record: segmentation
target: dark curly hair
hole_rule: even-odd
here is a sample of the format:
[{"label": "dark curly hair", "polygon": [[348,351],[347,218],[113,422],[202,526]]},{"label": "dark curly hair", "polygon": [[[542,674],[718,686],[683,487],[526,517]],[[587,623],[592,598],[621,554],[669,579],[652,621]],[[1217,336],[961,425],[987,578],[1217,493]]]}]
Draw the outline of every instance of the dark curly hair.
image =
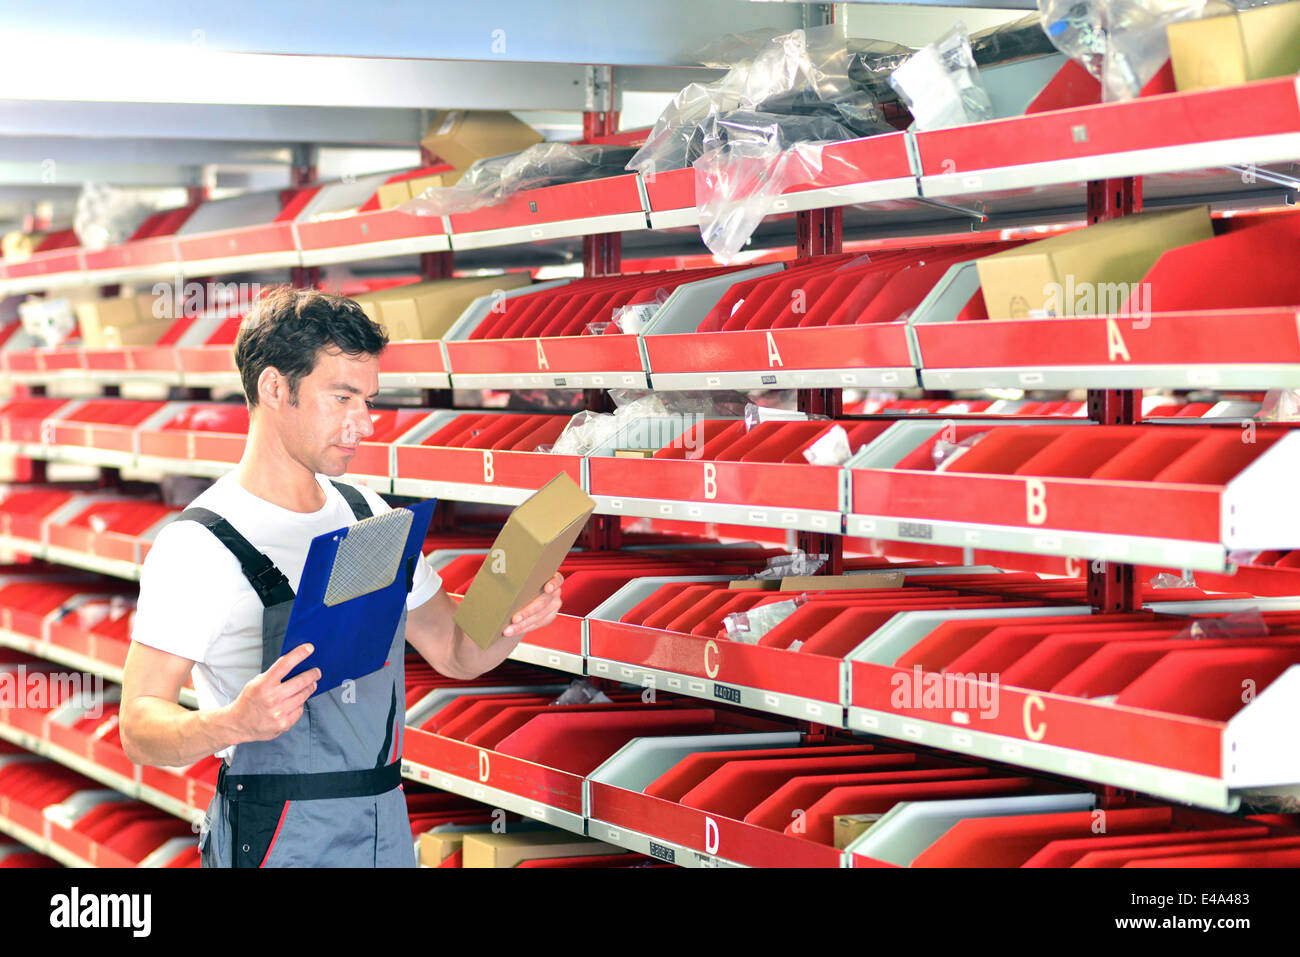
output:
[{"label": "dark curly hair", "polygon": [[345,297],[282,286],[267,290],[256,302],[241,326],[235,344],[235,359],[250,411],[258,404],[257,383],[262,371],[270,366],[277,369],[288,381],[291,404],[297,405],[299,381],[312,372],[322,351],[333,347],[350,356],[379,355],[389,341],[382,327],[367,317],[358,303]]}]

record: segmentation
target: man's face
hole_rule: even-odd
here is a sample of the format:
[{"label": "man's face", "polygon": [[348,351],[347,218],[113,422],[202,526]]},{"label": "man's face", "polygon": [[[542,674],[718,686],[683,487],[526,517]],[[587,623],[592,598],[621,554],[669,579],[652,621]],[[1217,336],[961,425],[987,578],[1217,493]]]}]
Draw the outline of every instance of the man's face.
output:
[{"label": "man's face", "polygon": [[344,474],[357,450],[358,443],[374,433],[370,404],[378,393],[378,357],[371,355],[353,357],[332,348],[320,352],[314,370],[299,382],[296,405],[286,402],[277,410],[279,431],[286,450],[297,461],[316,472],[332,477]]}]

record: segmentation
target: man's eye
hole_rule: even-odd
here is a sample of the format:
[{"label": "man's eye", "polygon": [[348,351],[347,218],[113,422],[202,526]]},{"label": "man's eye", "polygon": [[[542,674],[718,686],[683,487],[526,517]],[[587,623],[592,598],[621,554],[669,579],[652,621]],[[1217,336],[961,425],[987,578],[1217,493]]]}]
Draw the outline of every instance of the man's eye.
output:
[{"label": "man's eye", "polygon": [[342,403],[346,404],[350,400],[350,396],[344,395],[336,395],[335,397]]}]

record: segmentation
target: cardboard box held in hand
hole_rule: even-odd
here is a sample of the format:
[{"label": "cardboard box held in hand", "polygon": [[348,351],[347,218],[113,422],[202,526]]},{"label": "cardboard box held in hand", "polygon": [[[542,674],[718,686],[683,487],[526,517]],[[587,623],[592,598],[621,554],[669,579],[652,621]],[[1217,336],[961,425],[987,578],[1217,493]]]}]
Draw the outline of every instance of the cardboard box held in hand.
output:
[{"label": "cardboard box held in hand", "polygon": [[557,571],[594,509],[594,502],[567,474],[561,473],[516,508],[500,532],[454,615],[454,621],[481,647],[486,649],[498,640],[513,615],[539,595],[546,583]]}]

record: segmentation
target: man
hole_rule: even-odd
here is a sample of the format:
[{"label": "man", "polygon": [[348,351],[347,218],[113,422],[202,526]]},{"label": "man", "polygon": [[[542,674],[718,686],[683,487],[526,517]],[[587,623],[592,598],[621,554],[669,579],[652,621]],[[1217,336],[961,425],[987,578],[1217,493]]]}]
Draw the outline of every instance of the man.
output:
[{"label": "man", "polygon": [[[240,464],[197,498],[188,510],[160,533],[144,565],[130,649],[124,671],[119,733],[127,756],[139,764],[185,766],[214,753],[224,758],[216,794],[199,837],[204,866],[415,866],[400,770],[404,704],[403,658],[407,641],[444,676],[474,678],[501,663],[525,634],[552,621],[560,606],[560,576],[516,616],[497,642],[484,651],[452,623],[453,605],[427,562],[418,561],[396,634],[374,637],[392,643],[384,668],[313,698],[319,669],[283,679],[313,652],[308,644],[280,657],[285,628],[312,538],[389,508],[376,493],[329,481],[345,472],[361,441],[373,432],[370,406],[378,391],[378,357],[388,342],[382,329],[349,299],[286,288],[271,291],[256,304],[241,330],[234,350],[251,416],[248,439]],[[179,691],[192,670],[200,709],[194,712],[178,705]]]}]

